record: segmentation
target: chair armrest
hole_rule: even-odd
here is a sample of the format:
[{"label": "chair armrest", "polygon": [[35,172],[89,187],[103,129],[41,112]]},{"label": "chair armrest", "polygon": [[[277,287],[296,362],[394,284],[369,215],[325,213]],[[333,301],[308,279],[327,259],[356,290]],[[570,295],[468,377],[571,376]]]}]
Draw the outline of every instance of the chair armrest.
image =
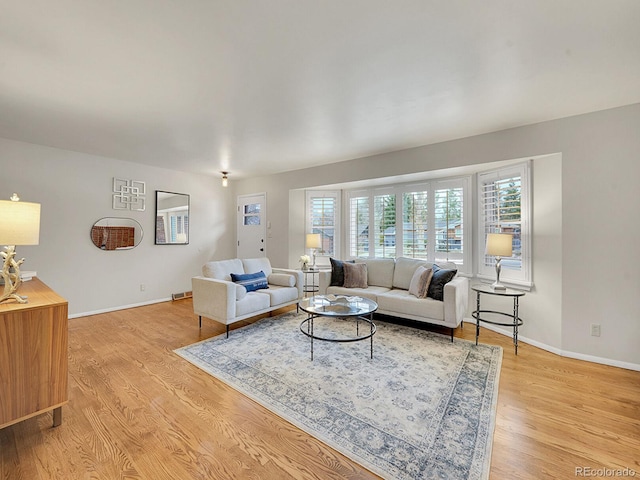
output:
[{"label": "chair armrest", "polygon": [[227,324],[236,317],[236,284],[232,282],[200,276],[192,277],[192,296],[194,313],[200,316],[204,316],[222,323]]},{"label": "chair armrest", "polygon": [[456,276],[456,277],[446,284],[445,284],[443,293],[445,322],[459,325],[467,311],[468,306],[469,288],[469,281],[467,277]]},{"label": "chair armrest", "polygon": [[280,268],[272,268],[272,273],[281,273],[288,274],[294,276],[295,280],[295,285],[298,290],[298,298],[302,299],[304,295],[304,289],[303,272],[300,270]]}]

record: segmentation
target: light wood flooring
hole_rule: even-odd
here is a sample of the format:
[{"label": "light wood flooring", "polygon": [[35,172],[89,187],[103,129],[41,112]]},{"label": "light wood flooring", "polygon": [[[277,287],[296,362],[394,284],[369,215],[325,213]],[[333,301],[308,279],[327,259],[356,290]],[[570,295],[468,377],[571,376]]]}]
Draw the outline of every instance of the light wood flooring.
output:
[{"label": "light wood flooring", "polygon": [[[0,479],[256,479],[372,479],[376,476],[172,353],[174,349],[224,332],[222,326],[205,318],[200,331],[189,299],[69,320],[69,347],[70,371],[69,404],[64,407],[62,425],[54,429],[50,412],[0,430]],[[575,469],[593,473],[598,469],[631,470],[640,478],[640,373],[561,357],[522,343],[516,357],[509,338],[483,328],[480,340],[504,347],[490,479],[580,478]],[[474,339],[474,328],[468,324],[455,336]]]}]

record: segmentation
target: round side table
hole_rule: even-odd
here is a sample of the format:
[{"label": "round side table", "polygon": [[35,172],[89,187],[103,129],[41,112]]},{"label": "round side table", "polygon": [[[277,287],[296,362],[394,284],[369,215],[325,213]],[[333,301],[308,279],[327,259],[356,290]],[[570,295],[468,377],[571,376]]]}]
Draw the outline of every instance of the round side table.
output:
[{"label": "round side table", "polygon": [[[476,310],[472,313],[472,317],[476,319],[476,346],[478,343],[478,339],[480,331],[480,322],[503,326],[509,326],[513,328],[513,341],[515,348],[515,353],[517,356],[518,348],[518,327],[522,325],[523,321],[519,316],[518,310],[519,308],[519,298],[525,295],[525,292],[508,288],[504,290],[497,290],[486,284],[476,284],[471,287],[476,293]],[[513,298],[513,313],[491,310],[482,310],[480,302],[482,294]],[[480,315],[489,313],[504,316],[509,318],[510,322],[500,322],[484,318]]]}]

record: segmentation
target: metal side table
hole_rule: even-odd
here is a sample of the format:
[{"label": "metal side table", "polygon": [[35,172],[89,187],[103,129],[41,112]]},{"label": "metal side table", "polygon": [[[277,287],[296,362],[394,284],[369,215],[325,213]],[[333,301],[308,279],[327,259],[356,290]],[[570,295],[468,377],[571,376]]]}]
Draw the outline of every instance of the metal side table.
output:
[{"label": "metal side table", "polygon": [[[525,295],[525,292],[508,288],[505,290],[494,290],[490,285],[484,284],[476,284],[471,287],[476,293],[476,310],[472,313],[472,317],[476,319],[476,346],[478,343],[478,339],[480,331],[480,322],[503,326],[509,326],[513,328],[513,341],[515,348],[515,353],[517,356],[518,346],[518,327],[522,325],[523,321],[519,316],[519,298]],[[491,310],[482,310],[480,304],[481,294],[493,295],[503,297],[509,297],[513,298],[513,313]],[[485,318],[481,318],[481,314],[488,314],[488,313],[505,316],[510,318],[511,322],[500,322],[489,320]]]}]

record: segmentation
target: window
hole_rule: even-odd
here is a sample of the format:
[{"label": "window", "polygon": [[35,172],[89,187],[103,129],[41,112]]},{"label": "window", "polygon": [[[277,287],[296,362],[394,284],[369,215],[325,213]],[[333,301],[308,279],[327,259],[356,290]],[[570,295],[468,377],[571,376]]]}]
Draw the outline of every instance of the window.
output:
[{"label": "window", "polygon": [[520,286],[531,287],[532,279],[530,263],[531,255],[530,236],[530,207],[529,194],[530,162],[478,174],[479,213],[478,244],[477,256],[478,260],[478,274],[480,278],[495,279],[495,257],[485,255],[485,245],[487,233],[508,233],[513,234],[512,257],[502,259],[501,281],[510,282]]},{"label": "window", "polygon": [[394,258],[396,255],[396,198],[395,194],[380,194],[374,196],[374,232],[373,236],[374,256],[380,258]]},{"label": "window", "polygon": [[368,256],[369,246],[369,198],[366,194],[362,195],[358,192],[353,192],[353,196],[349,198],[349,255],[352,257],[359,257]]},{"label": "window", "polygon": [[402,251],[402,256],[418,258],[427,258],[428,244],[428,192],[424,191],[411,191],[402,193],[403,230]]},{"label": "window", "polygon": [[461,272],[471,274],[470,245],[469,235],[471,231],[467,209],[469,192],[470,176],[461,178],[435,181],[411,185],[401,185],[383,188],[347,192],[349,207],[349,227],[348,240],[350,257],[376,257],[380,258],[405,256],[435,261],[448,261],[455,262]]},{"label": "window", "polygon": [[306,233],[317,233],[321,235],[322,243],[321,249],[317,252],[319,255],[332,256],[337,256],[339,240],[339,192],[333,191],[307,191],[306,206],[307,204],[307,224]]},{"label": "window", "polygon": [[435,231],[436,236],[435,255],[436,260],[441,260],[452,261],[460,264],[464,263],[464,224],[463,220],[464,196],[463,186],[450,185],[452,186],[441,185],[436,186],[434,198],[434,205]]}]

